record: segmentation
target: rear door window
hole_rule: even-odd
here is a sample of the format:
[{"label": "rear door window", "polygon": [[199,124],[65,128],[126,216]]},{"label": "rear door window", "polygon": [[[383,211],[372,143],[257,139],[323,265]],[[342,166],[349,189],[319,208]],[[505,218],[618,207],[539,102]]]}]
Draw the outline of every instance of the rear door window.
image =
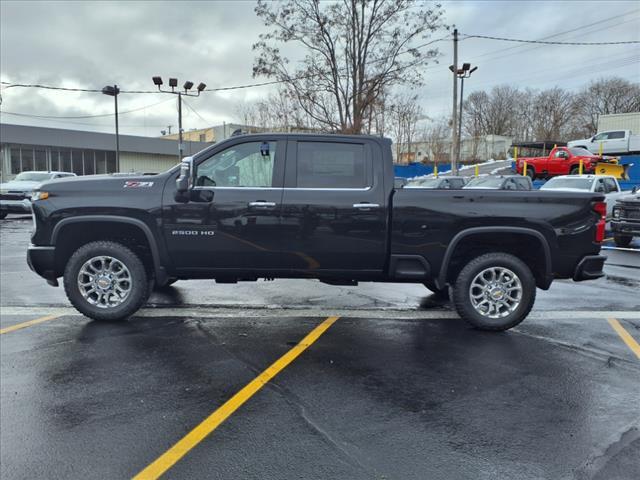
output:
[{"label": "rear door window", "polygon": [[608,193],[613,192],[617,192],[618,190],[616,183],[612,178],[606,178],[604,179],[605,187],[605,192]]},{"label": "rear door window", "polygon": [[316,142],[298,141],[297,146],[297,163],[296,184],[298,188],[352,188],[357,189],[370,187],[368,158],[364,144],[329,142]]},{"label": "rear door window", "polygon": [[612,132],[609,132],[608,137],[608,139],[623,139],[625,136],[625,132],[623,131],[616,131]]}]

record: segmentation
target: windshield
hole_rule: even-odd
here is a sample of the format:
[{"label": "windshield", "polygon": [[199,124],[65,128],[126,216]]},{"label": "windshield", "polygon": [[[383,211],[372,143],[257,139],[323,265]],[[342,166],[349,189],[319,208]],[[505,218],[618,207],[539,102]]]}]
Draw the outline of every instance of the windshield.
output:
[{"label": "windshield", "polygon": [[593,179],[585,178],[572,178],[568,177],[562,178],[557,177],[551,179],[542,186],[540,190],[553,189],[562,189],[567,188],[585,190],[590,190]]},{"label": "windshield", "polygon": [[48,180],[52,177],[52,174],[47,172],[24,172],[17,175],[14,180],[17,181],[31,181],[40,182]]},{"label": "windshield", "polygon": [[417,187],[422,188],[437,188],[439,184],[440,180],[437,178],[427,178],[429,179],[424,179],[412,181],[407,185],[415,188]]},{"label": "windshield", "polygon": [[485,177],[477,177],[471,180],[464,188],[475,188],[479,187],[486,188],[500,188],[504,180],[503,178],[491,176]]},{"label": "windshield", "polygon": [[583,148],[579,147],[573,147],[569,149],[573,156],[592,156],[593,154],[587,150]]}]

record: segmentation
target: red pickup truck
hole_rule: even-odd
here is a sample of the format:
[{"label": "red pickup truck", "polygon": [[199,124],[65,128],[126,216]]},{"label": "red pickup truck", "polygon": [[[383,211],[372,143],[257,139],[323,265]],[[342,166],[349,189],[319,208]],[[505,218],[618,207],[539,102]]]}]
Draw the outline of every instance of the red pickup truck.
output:
[{"label": "red pickup truck", "polygon": [[593,154],[584,148],[578,147],[556,147],[550,153],[548,157],[526,157],[518,158],[516,165],[516,172],[523,175],[524,164],[526,160],[527,166],[527,170],[526,174],[533,179],[538,178],[547,178],[560,175],[574,174],[578,174],[580,161],[583,160],[583,174],[594,173],[594,169],[597,162],[601,161],[602,157]]}]

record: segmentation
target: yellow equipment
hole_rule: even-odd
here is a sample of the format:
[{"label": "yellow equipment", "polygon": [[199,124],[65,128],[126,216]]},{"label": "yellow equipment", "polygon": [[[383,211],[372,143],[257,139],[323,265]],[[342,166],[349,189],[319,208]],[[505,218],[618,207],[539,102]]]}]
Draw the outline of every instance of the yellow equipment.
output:
[{"label": "yellow equipment", "polygon": [[619,165],[619,158],[611,158],[613,159],[602,160],[595,164],[594,173],[597,175],[604,175],[613,176],[618,179],[629,180],[628,171],[630,165]]}]

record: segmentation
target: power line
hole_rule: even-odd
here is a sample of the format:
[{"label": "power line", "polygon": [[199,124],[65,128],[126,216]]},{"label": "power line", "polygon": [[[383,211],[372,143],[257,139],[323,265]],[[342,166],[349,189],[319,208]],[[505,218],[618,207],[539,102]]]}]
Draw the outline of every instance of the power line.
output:
[{"label": "power line", "polygon": [[[0,113],[10,115],[25,117],[47,119],[82,119],[93,118],[108,117],[116,115],[115,113],[91,115],[73,116],[59,116],[39,115],[35,115],[15,112],[11,112],[0,110]],[[174,99],[168,99],[163,101],[133,109],[126,111],[122,111],[118,114],[121,115],[135,112],[156,106],[165,103]]]},{"label": "power line", "polygon": [[[585,32],[584,30],[600,24],[609,22],[616,19],[638,13],[640,9],[636,9],[623,14],[610,17],[594,22],[550,35],[536,39],[541,41],[546,40],[578,31],[580,31],[580,35],[567,38],[567,40],[581,36],[590,34],[615,27],[616,29],[619,25],[633,21],[638,21],[638,18],[634,18],[620,22],[616,22],[615,24],[592,30]],[[473,57],[475,59],[490,57],[489,60],[496,59],[496,58],[501,59],[506,56],[519,55],[524,52],[540,48],[543,46],[536,46],[522,50],[526,45],[515,45],[484,53]],[[506,55],[498,55],[509,50],[517,50]]]},{"label": "power line", "polygon": [[[251,88],[271,85],[285,83],[297,80],[312,78],[326,74],[325,72],[295,76],[284,80],[276,80],[224,87],[210,88],[205,89],[205,91],[213,92],[234,90]],[[4,89],[17,87],[28,88],[37,88],[53,90],[80,92],[101,93],[102,89],[89,89],[61,87],[39,84],[17,84],[4,81],[1,81],[0,84],[5,85]],[[423,48],[429,45],[448,39],[448,35],[400,52],[396,56],[411,52],[412,51]],[[120,90],[120,94],[152,94],[163,93],[156,90]],[[375,64],[387,60],[392,57],[383,58],[372,60],[369,64]],[[342,71],[347,70],[343,68]]]},{"label": "power line", "polygon": [[465,35],[464,39],[475,38],[488,39],[493,40],[514,42],[523,43],[554,45],[588,46],[609,45],[640,44],[640,40],[628,41],[604,42],[562,42],[554,41],[532,40],[519,39],[479,35]]},{"label": "power line", "polygon": [[201,115],[188,103],[183,99],[182,98],[182,102],[194,113],[198,116],[201,120],[210,124],[212,122],[210,122]]}]

